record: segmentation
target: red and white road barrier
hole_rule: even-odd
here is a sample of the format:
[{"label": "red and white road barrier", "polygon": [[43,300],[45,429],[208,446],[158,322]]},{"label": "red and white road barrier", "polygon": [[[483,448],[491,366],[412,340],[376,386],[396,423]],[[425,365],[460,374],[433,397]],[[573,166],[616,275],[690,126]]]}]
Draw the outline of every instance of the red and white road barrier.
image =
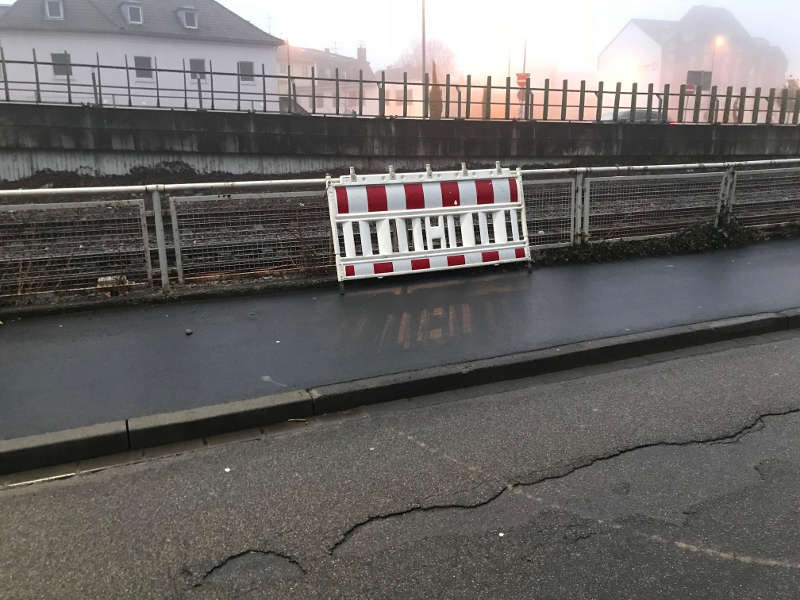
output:
[{"label": "red and white road barrier", "polygon": [[357,176],[353,174],[342,177],[338,183],[329,182],[328,194],[338,279],[342,281],[412,273],[455,269],[490,264],[530,261],[530,254],[521,175],[499,167],[493,170],[437,172]]}]

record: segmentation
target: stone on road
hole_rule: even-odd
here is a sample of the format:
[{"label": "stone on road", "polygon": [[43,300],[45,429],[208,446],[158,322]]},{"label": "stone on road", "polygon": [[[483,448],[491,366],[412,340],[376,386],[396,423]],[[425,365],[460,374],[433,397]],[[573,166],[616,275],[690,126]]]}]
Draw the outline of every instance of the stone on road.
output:
[{"label": "stone on road", "polygon": [[800,406],[799,333],[783,332],[601,366],[384,404],[272,428],[245,441],[209,444],[192,451],[154,449],[130,463],[93,471],[102,461],[77,466],[78,475],[62,480],[0,490],[0,598],[522,598],[796,598],[800,583]]}]

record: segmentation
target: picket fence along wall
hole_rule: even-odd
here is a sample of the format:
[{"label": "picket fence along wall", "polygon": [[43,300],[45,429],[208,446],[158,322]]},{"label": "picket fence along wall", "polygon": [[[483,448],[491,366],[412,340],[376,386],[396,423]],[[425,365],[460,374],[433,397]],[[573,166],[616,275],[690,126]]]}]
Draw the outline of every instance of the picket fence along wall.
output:
[{"label": "picket fence along wall", "polygon": [[[78,292],[111,295],[142,289],[264,278],[332,278],[336,273],[326,189],[332,180],[321,179],[95,188],[44,189],[0,192],[0,303],[7,304],[52,300],[54,296]],[[522,180],[529,243],[532,250],[606,241],[640,239],[674,234],[694,224],[714,222],[728,214],[746,226],[760,227],[800,221],[800,159],[695,165],[511,171]]]},{"label": "picket fence along wall", "polygon": [[447,119],[526,119],[568,121],[604,121],[798,125],[800,121],[800,95],[787,87],[766,89],[731,86],[703,88],[688,85],[655,87],[652,83],[590,82],[527,77],[523,79],[468,75],[457,79],[447,74],[437,80],[430,74],[389,78],[382,72],[379,79],[366,79],[363,73],[341,73],[336,68],[331,76],[321,78],[313,66],[308,73],[275,74],[273,63],[251,64],[247,73],[214,69],[212,65],[196,71],[184,62],[180,68],[165,68],[158,65],[137,66],[132,56],[114,64],[97,54],[96,61],[55,63],[37,58],[35,53],[28,59],[6,56],[0,47],[0,102],[63,104],[88,104],[100,106],[292,113],[306,114]]}]

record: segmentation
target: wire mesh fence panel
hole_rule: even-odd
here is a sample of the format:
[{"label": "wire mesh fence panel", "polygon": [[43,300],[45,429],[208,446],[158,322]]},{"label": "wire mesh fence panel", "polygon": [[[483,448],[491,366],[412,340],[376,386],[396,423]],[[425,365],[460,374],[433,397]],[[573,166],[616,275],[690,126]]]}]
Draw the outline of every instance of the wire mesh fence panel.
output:
[{"label": "wire mesh fence panel", "polygon": [[780,224],[800,221],[800,168],[742,171],[737,172],[735,196],[732,213],[741,224],[751,226]]},{"label": "wire mesh fence panel", "polygon": [[180,263],[179,268],[185,280],[222,279],[233,276],[313,275],[332,269],[334,264],[327,199],[325,191],[321,189],[312,191],[296,191],[240,194],[224,196],[173,197],[170,201],[174,233]]},{"label": "wire mesh fence panel", "polygon": [[717,216],[724,173],[684,174],[656,176],[633,176],[587,179],[586,184],[586,207],[588,219],[588,233],[591,241],[598,241],[638,237],[649,237],[675,233],[690,226],[712,220]]},{"label": "wire mesh fence panel", "polygon": [[526,218],[531,246],[540,248],[561,246],[571,244],[574,239],[574,231],[573,222],[575,181],[571,179],[563,179],[539,181],[528,179],[523,179],[523,187],[526,206]]},{"label": "wire mesh fence panel", "polygon": [[21,297],[39,294],[98,289],[118,289],[122,287],[147,286],[151,284],[152,276],[143,200],[120,200],[118,201],[15,205],[0,205],[0,298]]}]

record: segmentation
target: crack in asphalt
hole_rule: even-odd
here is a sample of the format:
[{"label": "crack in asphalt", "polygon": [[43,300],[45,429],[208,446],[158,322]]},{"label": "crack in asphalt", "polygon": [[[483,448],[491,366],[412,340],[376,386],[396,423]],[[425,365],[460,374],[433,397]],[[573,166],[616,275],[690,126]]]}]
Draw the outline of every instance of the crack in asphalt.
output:
[{"label": "crack in asphalt", "polygon": [[505,492],[519,488],[525,488],[568,477],[577,472],[640,450],[661,447],[684,447],[713,444],[736,443],[749,434],[763,431],[766,425],[764,420],[768,418],[778,418],[800,413],[800,407],[781,411],[763,413],[745,425],[733,432],[709,438],[676,442],[662,441],[646,443],[621,449],[594,457],[582,457],[559,469],[549,469],[549,474],[527,481],[520,481],[508,484],[487,498],[472,504],[443,504],[427,506],[415,505],[402,510],[370,516],[346,529],[327,551],[331,556],[360,529],[372,523],[383,521],[419,512],[431,512],[447,510],[472,510],[486,506],[501,497]]},{"label": "crack in asphalt", "polygon": [[304,567],[298,560],[291,556],[280,552],[271,550],[248,549],[238,553],[230,555],[225,558],[206,571],[201,577],[201,582],[196,583],[193,587],[200,587],[213,574],[226,566],[233,561],[251,554],[255,554],[265,556],[273,556],[285,560],[298,568],[304,575],[307,573]]}]

